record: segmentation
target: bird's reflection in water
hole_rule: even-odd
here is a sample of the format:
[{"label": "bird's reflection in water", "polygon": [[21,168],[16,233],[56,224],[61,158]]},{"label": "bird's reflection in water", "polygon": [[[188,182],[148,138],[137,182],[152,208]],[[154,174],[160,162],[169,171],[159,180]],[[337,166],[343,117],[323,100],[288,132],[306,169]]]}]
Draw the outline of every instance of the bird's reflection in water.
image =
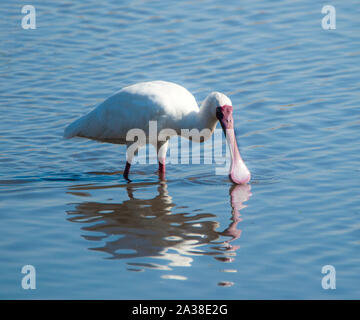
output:
[{"label": "bird's reflection in water", "polygon": [[[230,242],[240,237],[242,231],[237,228],[240,221],[239,210],[244,207],[243,203],[251,196],[249,185],[240,185],[232,187],[230,191],[232,214],[230,226],[222,232],[215,231],[219,226],[215,214],[197,212],[179,212],[181,207],[176,208],[177,213],[172,212],[175,205],[167,190],[167,185],[164,180],[150,185],[158,184],[158,195],[151,199],[142,199],[136,198],[136,191],[146,187],[142,184],[129,184],[120,187],[126,187],[129,199],[119,203],[109,203],[87,202],[76,204],[74,210],[67,212],[69,216],[68,220],[83,224],[82,229],[87,231],[83,238],[102,244],[90,249],[110,253],[110,259],[128,259],[129,271],[141,271],[145,268],[152,268],[168,270],[177,266],[191,266],[194,256],[201,255],[213,255],[218,260],[227,262],[232,260],[238,246],[232,246]],[[80,190],[94,189],[94,187],[84,186],[73,186],[69,192],[78,195]],[[232,239],[225,241],[217,241],[222,236],[228,236]],[[159,263],[148,262],[153,259],[158,259]],[[131,258],[142,258],[146,261],[141,262],[137,259]]]}]

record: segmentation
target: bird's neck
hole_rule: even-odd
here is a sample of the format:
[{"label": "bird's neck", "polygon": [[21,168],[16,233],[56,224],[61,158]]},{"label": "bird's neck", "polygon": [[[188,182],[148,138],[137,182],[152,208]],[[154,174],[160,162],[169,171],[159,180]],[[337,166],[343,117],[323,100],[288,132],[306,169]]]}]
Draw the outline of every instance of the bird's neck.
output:
[{"label": "bird's neck", "polygon": [[[204,141],[211,137],[216,126],[218,120],[210,114],[203,105],[198,112],[194,111],[186,115],[181,123],[181,131],[182,131],[181,135],[188,138],[186,135],[186,131],[194,134],[194,135],[198,132],[205,137],[198,140],[200,142]],[[192,140],[197,140],[199,139],[193,137]]]}]

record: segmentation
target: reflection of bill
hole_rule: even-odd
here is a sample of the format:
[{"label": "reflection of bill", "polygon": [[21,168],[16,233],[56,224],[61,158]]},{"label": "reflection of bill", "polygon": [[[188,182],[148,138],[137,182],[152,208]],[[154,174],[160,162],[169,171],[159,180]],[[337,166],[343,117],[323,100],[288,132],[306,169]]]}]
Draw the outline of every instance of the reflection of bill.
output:
[{"label": "reflection of bill", "polygon": [[[83,224],[82,229],[88,232],[82,237],[98,245],[89,249],[108,253],[111,259],[128,259],[129,271],[140,271],[144,268],[150,268],[168,270],[176,266],[191,266],[195,256],[211,255],[220,260],[224,253],[222,249],[224,244],[216,242],[220,235],[231,236],[233,240],[238,238],[236,226],[238,222],[237,217],[238,212],[242,207],[242,201],[246,201],[250,195],[250,189],[249,185],[231,187],[231,199],[233,208],[231,225],[224,232],[220,233],[215,230],[219,227],[215,214],[194,212],[174,213],[172,208],[176,207],[168,193],[166,181],[162,181],[155,183],[144,183],[120,185],[127,189],[129,199],[117,204],[110,203],[84,202],[76,205],[74,211],[68,211],[70,221]],[[151,199],[138,199],[134,194],[158,183],[158,195]],[[78,194],[78,190],[88,190],[89,186],[78,186],[71,188],[71,192]],[[138,258],[147,258],[156,259],[159,263],[139,262]]]},{"label": "reflection of bill", "polygon": [[230,189],[231,205],[233,209],[232,214],[231,223],[227,229],[220,233],[222,235],[231,237],[232,238],[224,243],[228,245],[227,246],[228,250],[235,250],[239,248],[239,246],[231,246],[230,242],[240,238],[242,230],[237,228],[238,223],[242,221],[241,215],[240,214],[240,210],[246,207],[243,203],[247,201],[251,196],[251,189],[250,185],[235,185]]}]

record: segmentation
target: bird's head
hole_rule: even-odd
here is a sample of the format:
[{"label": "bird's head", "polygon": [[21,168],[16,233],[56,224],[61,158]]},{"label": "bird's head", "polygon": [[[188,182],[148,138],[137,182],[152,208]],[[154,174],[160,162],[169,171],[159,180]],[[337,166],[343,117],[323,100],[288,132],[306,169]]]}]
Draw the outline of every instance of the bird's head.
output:
[{"label": "bird's head", "polygon": [[232,106],[232,103],[229,97],[228,98],[225,94],[218,92],[211,92],[206,98],[203,103],[210,114],[215,118],[217,118],[217,108],[225,105]]},{"label": "bird's head", "polygon": [[204,102],[208,109],[210,109],[209,111],[220,123],[228,143],[230,149],[231,161],[231,165],[229,175],[230,180],[237,184],[244,184],[250,181],[251,176],[249,171],[241,157],[238,148],[234,130],[235,126],[233,116],[233,109],[231,100],[225,95],[221,93],[217,92],[212,92],[205,100]]}]

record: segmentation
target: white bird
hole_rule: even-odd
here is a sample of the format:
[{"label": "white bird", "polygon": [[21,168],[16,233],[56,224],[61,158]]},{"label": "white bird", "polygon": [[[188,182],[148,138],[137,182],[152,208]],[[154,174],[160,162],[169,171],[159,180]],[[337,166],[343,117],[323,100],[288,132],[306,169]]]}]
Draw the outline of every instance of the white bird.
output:
[{"label": "white bird", "polygon": [[[198,142],[202,142],[210,138],[219,120],[229,145],[231,157],[231,163],[229,177],[235,184],[243,184],[250,181],[250,173],[239,153],[235,136],[232,112],[232,101],[225,95],[218,92],[211,92],[199,107],[193,95],[185,88],[174,83],[162,81],[149,81],[135,84],[124,88],[108,98],[89,113],[70,124],[64,131],[64,138],[71,138],[77,136],[111,143],[127,145],[127,160],[123,176],[130,181],[128,177],[132,159],[138,148],[148,143],[152,144],[156,148],[159,162],[159,173],[165,174],[165,159],[170,136],[179,135]],[[141,129],[145,134],[145,141],[135,141],[127,136],[131,129]],[[150,134],[151,121],[156,121],[157,126],[155,134]],[[188,131],[198,129],[203,135],[189,135]],[[161,140],[158,134],[165,131],[165,135]]]}]

